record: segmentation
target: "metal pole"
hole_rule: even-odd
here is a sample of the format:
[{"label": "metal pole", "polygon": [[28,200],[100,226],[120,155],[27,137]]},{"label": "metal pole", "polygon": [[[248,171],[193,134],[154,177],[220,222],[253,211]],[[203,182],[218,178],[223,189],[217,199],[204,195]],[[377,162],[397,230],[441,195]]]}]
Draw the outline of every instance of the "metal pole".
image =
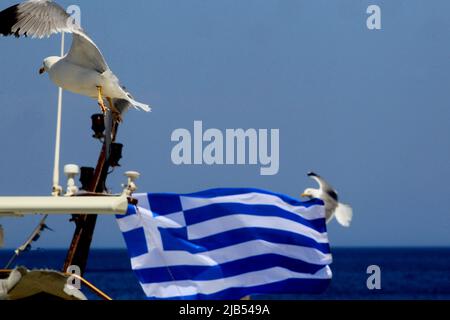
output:
[{"label": "metal pole", "polygon": [[128,201],[126,195],[114,196],[99,196],[92,194],[81,194],[77,197],[0,197],[0,218],[4,213],[8,214],[25,215],[39,213],[55,215],[66,214],[123,214],[127,211]]},{"label": "metal pole", "polygon": [[[62,188],[59,183],[60,151],[61,141],[62,113],[62,109],[63,89],[59,87],[58,96],[58,100],[57,123],[56,133],[55,150],[54,161],[53,182],[53,186],[52,195],[56,197],[61,195],[62,191]],[[61,41],[61,57],[65,56],[64,55],[65,48],[65,35],[63,31]]]}]

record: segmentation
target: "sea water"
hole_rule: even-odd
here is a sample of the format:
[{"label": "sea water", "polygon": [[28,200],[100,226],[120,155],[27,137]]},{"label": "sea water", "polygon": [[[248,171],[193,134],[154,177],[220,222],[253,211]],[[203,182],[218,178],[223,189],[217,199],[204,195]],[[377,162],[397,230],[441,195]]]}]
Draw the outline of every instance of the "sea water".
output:
[{"label": "sea water", "polygon": [[[398,300],[413,299],[430,300],[439,299],[450,300],[450,248],[398,249],[340,249],[333,249],[334,262],[332,266],[333,274],[333,279],[329,288],[326,292],[320,295],[294,295],[256,296],[257,299],[322,300],[359,299],[369,300],[376,299]],[[92,250],[89,259],[88,271],[84,277],[113,298],[121,300],[136,299],[146,299],[140,286],[130,267],[130,263],[126,250]],[[24,265],[30,268],[40,268],[61,269],[66,254],[65,250],[36,250],[23,254],[17,261],[17,265]],[[366,269],[373,264],[379,266],[381,271],[381,290],[369,290],[367,286],[367,280],[369,276]],[[0,250],[0,269],[6,264],[12,254],[12,250]],[[93,295],[87,294],[89,298],[96,299]]]}]

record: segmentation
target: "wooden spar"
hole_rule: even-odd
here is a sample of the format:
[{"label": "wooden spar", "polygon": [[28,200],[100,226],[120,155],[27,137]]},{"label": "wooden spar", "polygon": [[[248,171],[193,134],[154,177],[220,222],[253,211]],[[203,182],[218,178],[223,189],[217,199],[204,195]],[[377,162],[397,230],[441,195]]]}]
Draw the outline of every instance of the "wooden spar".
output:
[{"label": "wooden spar", "polygon": [[[85,273],[91,245],[97,221],[97,215],[74,215],[74,219],[76,227],[68,253],[63,268],[63,272],[66,272],[70,266],[79,266],[81,273],[80,277]],[[104,143],[102,147],[93,178],[90,183],[88,192],[102,193],[106,191],[106,182],[110,165],[109,160],[107,157],[106,143]],[[118,129],[118,123],[115,123],[112,132],[112,142],[115,141]]]}]

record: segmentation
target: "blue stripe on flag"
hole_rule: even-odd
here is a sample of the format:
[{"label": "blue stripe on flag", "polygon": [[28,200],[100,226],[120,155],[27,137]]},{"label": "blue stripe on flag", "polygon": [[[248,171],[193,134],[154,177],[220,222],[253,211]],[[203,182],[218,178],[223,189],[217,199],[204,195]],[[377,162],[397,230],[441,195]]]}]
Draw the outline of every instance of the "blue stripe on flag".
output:
[{"label": "blue stripe on flag", "polygon": [[187,226],[188,226],[222,217],[229,216],[231,211],[237,214],[242,214],[269,217],[278,217],[302,224],[322,233],[326,232],[326,227],[323,219],[308,220],[295,213],[285,210],[275,206],[267,205],[251,205],[236,203],[218,203],[185,211],[185,218]]},{"label": "blue stripe on flag", "polygon": [[215,280],[235,276],[241,274],[268,269],[279,266],[294,272],[314,275],[318,271],[324,268],[325,265],[312,264],[292,258],[275,254],[265,254],[225,263],[215,266],[195,266],[183,265],[167,267],[142,269],[135,271],[141,283],[145,284],[187,280],[200,281]]},{"label": "blue stripe on flag", "polygon": [[163,242],[164,250],[171,251],[186,251],[195,254],[215,250],[258,239],[277,244],[289,244],[304,247],[310,247],[318,250],[326,254],[331,253],[329,243],[320,243],[306,236],[287,231],[277,230],[262,228],[243,228],[229,231],[207,237],[202,239],[190,240],[186,238],[178,238],[174,235],[187,232],[186,228],[172,229],[159,228]]},{"label": "blue stripe on flag", "polygon": [[292,206],[308,208],[313,206],[324,205],[323,201],[319,199],[314,199],[304,202],[286,195],[271,192],[257,189],[228,189],[214,189],[197,193],[185,194],[162,193],[154,194],[148,194],[148,200],[150,204],[151,210],[155,214],[164,216],[182,211],[182,207],[180,197],[202,198],[209,199],[219,197],[248,194],[249,193],[256,193],[266,195],[276,196],[286,203]]}]

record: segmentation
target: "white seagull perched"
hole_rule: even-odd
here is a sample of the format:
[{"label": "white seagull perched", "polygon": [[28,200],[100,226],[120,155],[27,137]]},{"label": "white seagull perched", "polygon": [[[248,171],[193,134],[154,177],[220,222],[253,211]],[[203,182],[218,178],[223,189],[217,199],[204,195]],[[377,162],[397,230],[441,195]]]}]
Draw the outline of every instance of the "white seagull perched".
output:
[{"label": "white seagull perched", "polygon": [[306,197],[320,199],[325,202],[326,218],[328,224],[335,217],[340,224],[345,227],[349,227],[351,223],[353,215],[353,211],[351,207],[345,204],[339,203],[338,195],[335,189],[321,177],[312,172],[307,175],[315,180],[319,185],[320,189],[312,189],[310,188],[306,189],[302,195],[302,197]]},{"label": "white seagull perched", "polygon": [[56,33],[71,33],[73,39],[70,51],[63,57],[52,56],[44,59],[43,67],[39,70],[40,74],[47,72],[51,80],[58,86],[68,91],[96,99],[104,114],[107,110],[104,101],[105,97],[109,103],[111,112],[120,115],[122,110],[117,106],[133,106],[147,112],[152,111],[148,105],[135,101],[130,94],[120,84],[118,79],[109,68],[102,54],[96,45],[80,26],[73,22],[70,16],[62,7],[50,0],[29,0],[0,12],[0,35],[8,36],[13,35],[17,37],[24,36],[41,39]]}]

